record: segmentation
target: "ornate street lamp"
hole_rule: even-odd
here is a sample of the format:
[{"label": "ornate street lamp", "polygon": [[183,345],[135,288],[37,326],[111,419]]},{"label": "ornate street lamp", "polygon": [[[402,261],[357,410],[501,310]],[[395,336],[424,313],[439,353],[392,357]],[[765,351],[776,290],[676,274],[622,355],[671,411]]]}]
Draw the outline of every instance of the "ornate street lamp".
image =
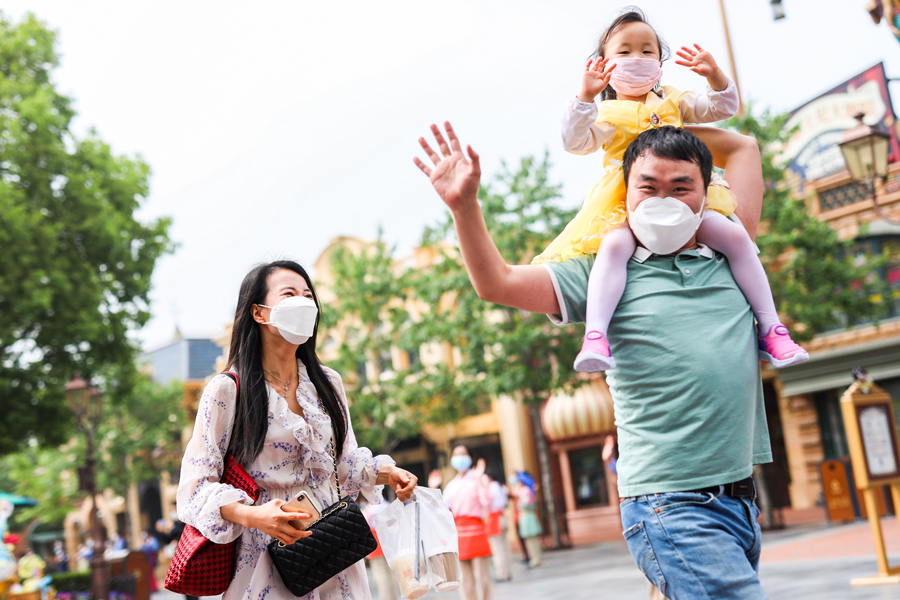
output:
[{"label": "ornate street lamp", "polygon": [[81,489],[90,493],[92,502],[90,517],[91,521],[92,538],[94,543],[91,562],[94,596],[95,600],[107,600],[109,595],[108,590],[109,575],[103,549],[103,538],[99,516],[97,511],[95,469],[94,442],[96,432],[102,413],[102,395],[76,372],[71,380],[65,387],[66,399],[72,412],[76,419],[79,429],[86,436],[86,465],[81,480]]},{"label": "ornate street lamp", "polygon": [[870,193],[875,211],[882,219],[894,223],[900,222],[889,218],[878,204],[875,183],[879,179],[883,182],[887,177],[890,140],[890,135],[879,128],[866,125],[863,121],[865,114],[861,112],[854,115],[858,122],[857,126],[844,131],[841,141],[839,145],[852,179],[865,185]]}]

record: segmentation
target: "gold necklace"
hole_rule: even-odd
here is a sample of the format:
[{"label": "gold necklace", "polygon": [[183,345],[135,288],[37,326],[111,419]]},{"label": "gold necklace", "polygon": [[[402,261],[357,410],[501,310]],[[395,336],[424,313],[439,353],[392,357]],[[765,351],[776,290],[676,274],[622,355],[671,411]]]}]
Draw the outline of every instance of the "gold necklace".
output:
[{"label": "gold necklace", "polygon": [[284,389],[284,396],[287,397],[289,387],[293,379],[293,374],[287,383],[286,383],[275,375],[264,368],[264,372],[270,376],[283,385]]}]

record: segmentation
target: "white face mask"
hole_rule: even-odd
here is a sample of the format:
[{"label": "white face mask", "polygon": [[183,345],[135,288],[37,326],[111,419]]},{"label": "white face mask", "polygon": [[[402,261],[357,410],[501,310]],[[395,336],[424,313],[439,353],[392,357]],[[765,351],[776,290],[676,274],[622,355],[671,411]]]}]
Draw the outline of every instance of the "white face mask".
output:
[{"label": "white face mask", "polygon": [[[634,211],[629,210],[628,220],[632,231],[639,242],[655,254],[665,255],[674,253],[683,247],[697,231],[702,220],[703,208],[696,214],[683,202],[671,197],[663,198],[654,197],[643,200]],[[706,201],[704,196],[703,207]]]},{"label": "white face mask", "polygon": [[300,345],[306,342],[314,332],[318,310],[313,300],[303,296],[292,296],[286,298],[273,307],[259,304],[259,306],[271,309],[270,321],[262,324],[269,324],[275,326],[284,339],[293,344]]}]

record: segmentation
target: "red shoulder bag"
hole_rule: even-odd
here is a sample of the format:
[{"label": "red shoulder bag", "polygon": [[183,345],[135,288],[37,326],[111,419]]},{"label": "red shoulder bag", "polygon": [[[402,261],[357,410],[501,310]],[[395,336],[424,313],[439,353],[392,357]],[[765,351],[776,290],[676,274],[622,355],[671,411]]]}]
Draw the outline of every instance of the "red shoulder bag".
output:
[{"label": "red shoulder bag", "polygon": [[[211,541],[191,525],[185,525],[183,533],[179,540],[175,553],[166,575],[165,588],[176,593],[198,596],[209,596],[224,593],[234,578],[237,552],[240,543],[239,539],[226,544],[218,544]],[[228,484],[247,493],[255,502],[259,497],[261,489],[250,476],[237,462],[231,454],[227,454],[220,483]],[[232,378],[239,389],[239,383],[236,374],[227,370],[224,374]]]}]

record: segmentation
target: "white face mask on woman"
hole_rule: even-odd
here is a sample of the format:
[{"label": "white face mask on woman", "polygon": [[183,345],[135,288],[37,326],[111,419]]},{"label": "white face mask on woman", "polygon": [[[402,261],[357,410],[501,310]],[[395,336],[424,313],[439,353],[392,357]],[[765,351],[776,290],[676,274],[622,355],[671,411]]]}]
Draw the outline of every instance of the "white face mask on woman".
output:
[{"label": "white face mask on woman", "polygon": [[272,325],[276,327],[283,338],[290,343],[299,345],[305,343],[312,335],[314,331],[318,310],[315,303],[312,299],[302,296],[289,296],[273,307],[259,304],[260,308],[271,308],[270,321],[262,324]]},{"label": "white face mask on woman", "polygon": [[[698,213],[694,213],[688,205],[681,201],[671,197],[664,198],[652,197],[642,201],[634,211],[628,210],[628,223],[638,241],[654,254],[671,254],[682,248],[696,232],[702,220],[703,210],[702,206]],[[704,196],[703,207],[707,203]]]}]

